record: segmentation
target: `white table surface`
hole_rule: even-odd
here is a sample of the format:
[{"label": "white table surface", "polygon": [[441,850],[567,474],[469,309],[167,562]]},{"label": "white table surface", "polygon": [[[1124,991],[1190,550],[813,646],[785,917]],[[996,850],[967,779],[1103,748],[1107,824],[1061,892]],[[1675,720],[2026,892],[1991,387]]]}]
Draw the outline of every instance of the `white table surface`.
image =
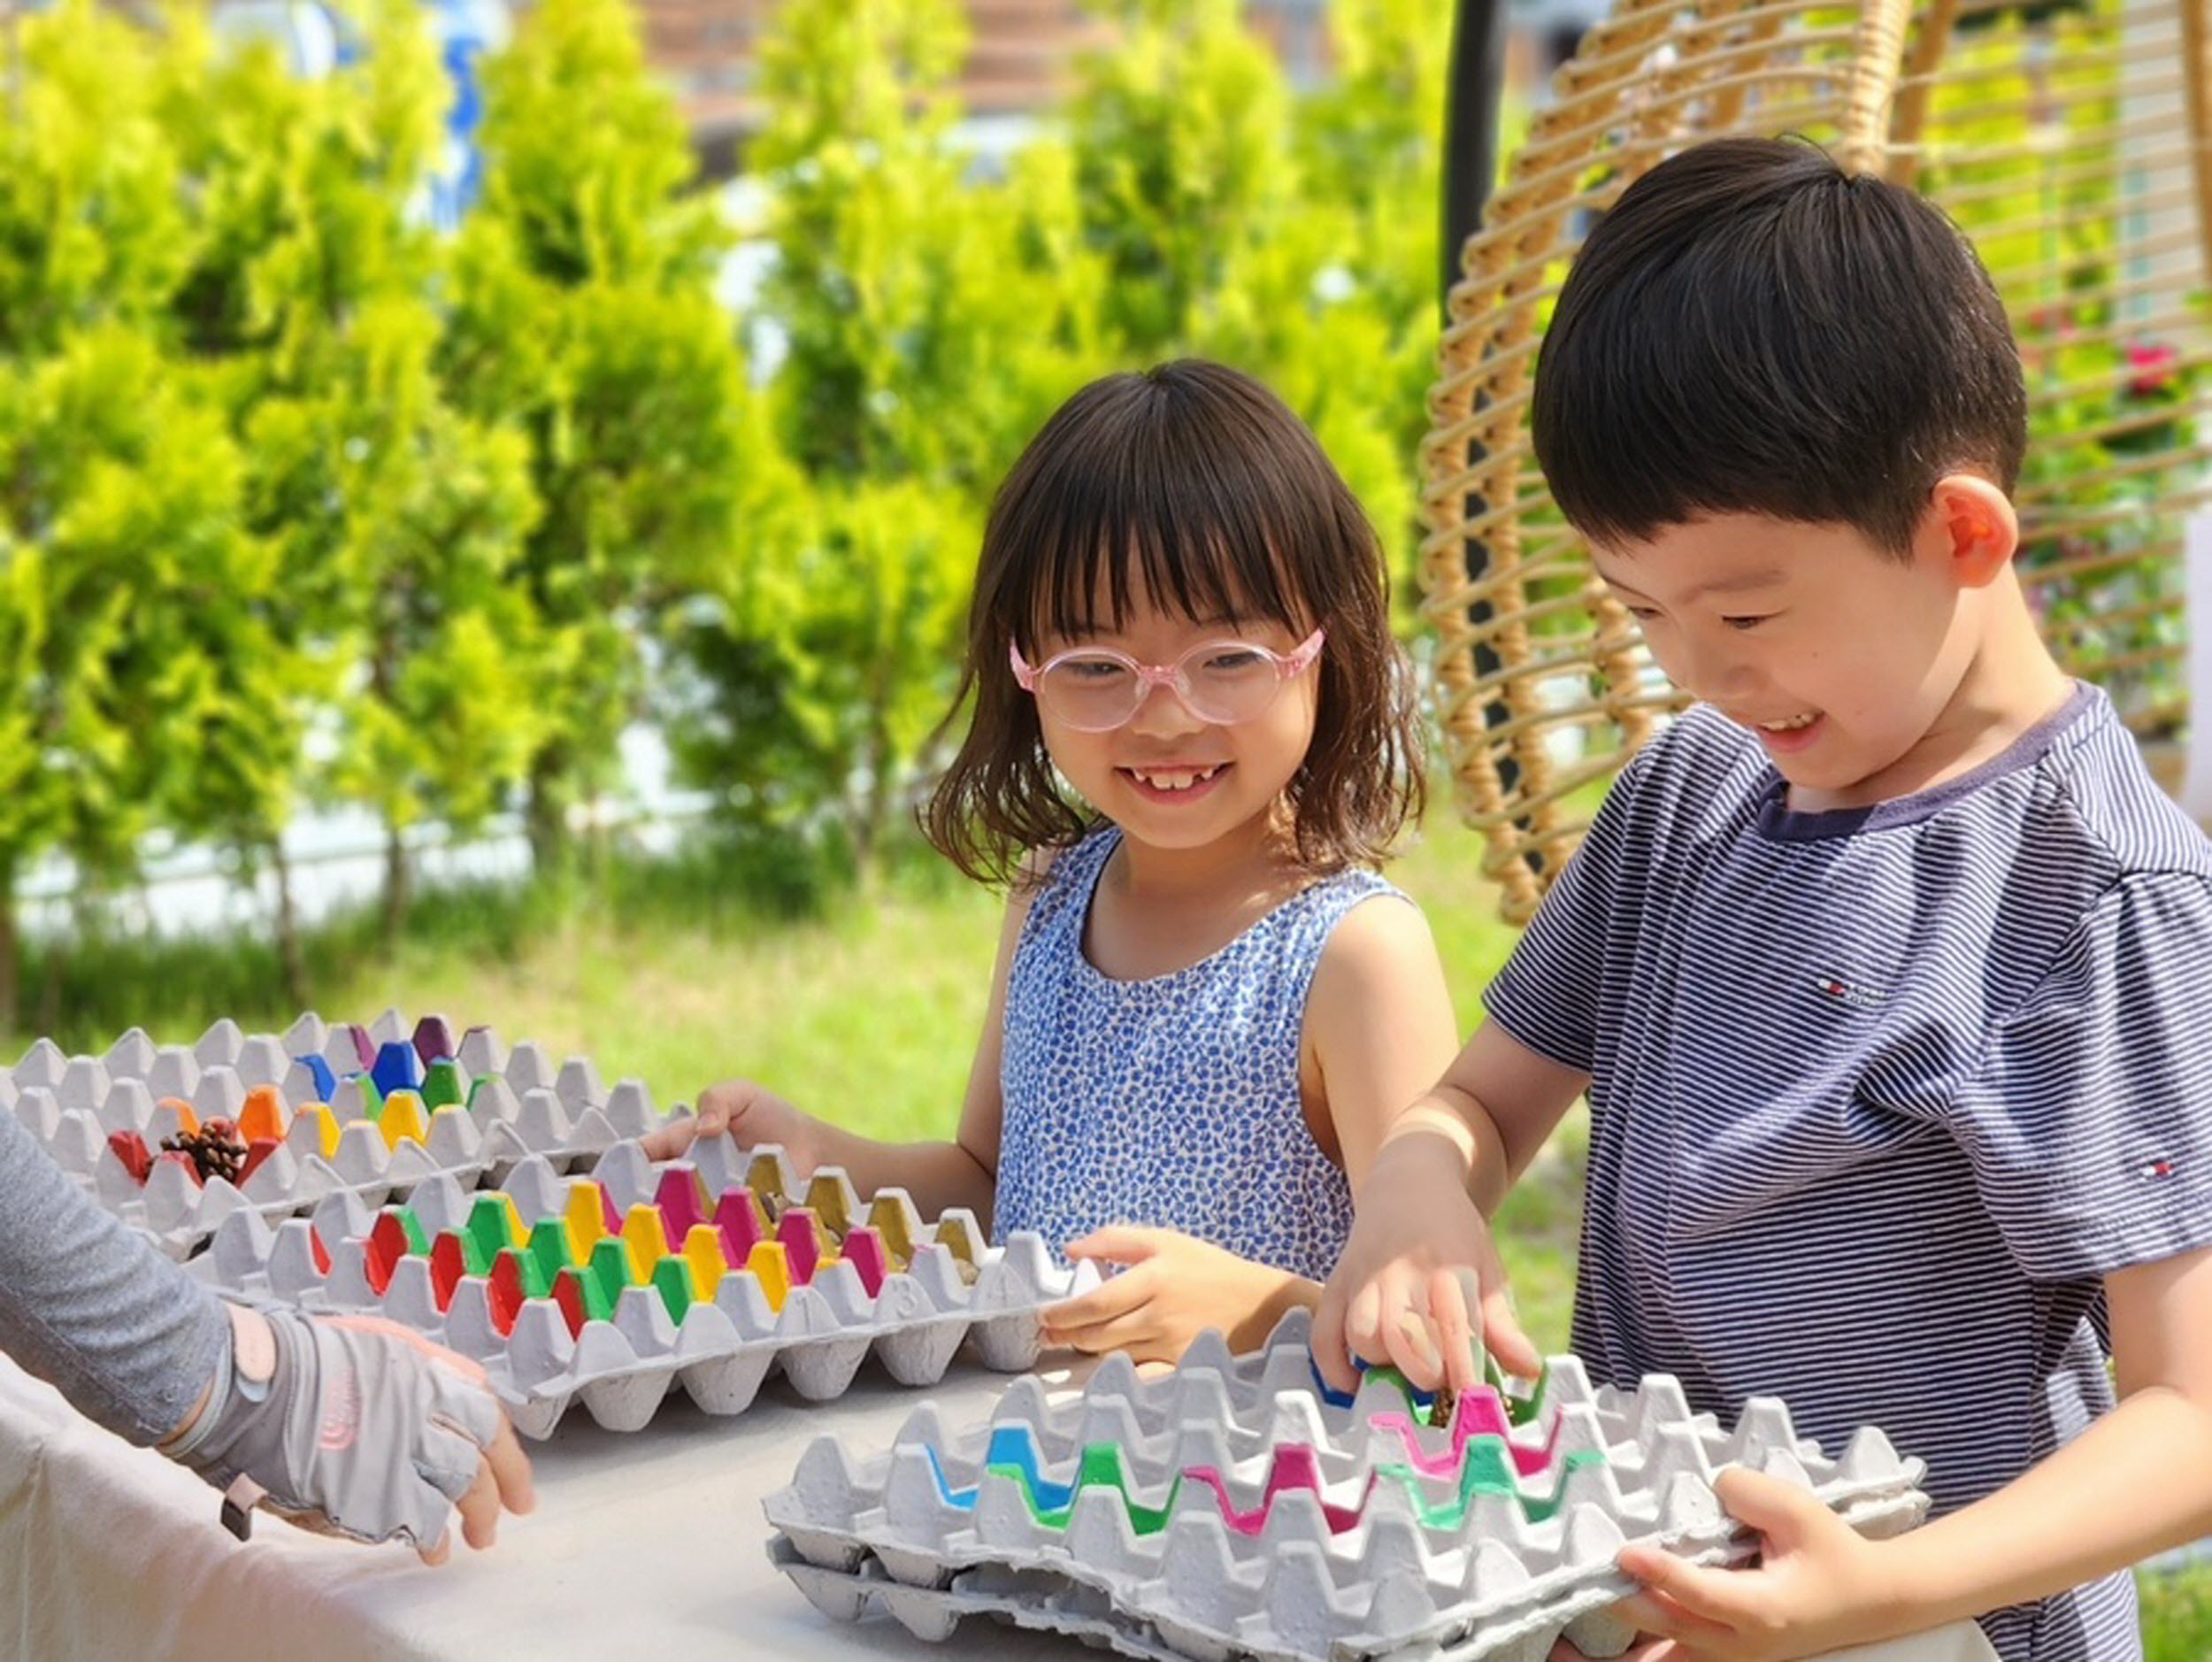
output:
[{"label": "white table surface", "polygon": [[[675,1390],[642,1432],[605,1433],[577,1405],[547,1442],[531,1444],[541,1504],[533,1516],[503,1519],[496,1547],[479,1554],[458,1543],[448,1565],[430,1570],[401,1548],[368,1549],[312,1536],[265,1516],[243,1545],[219,1527],[215,1492],[191,1473],[103,1432],[69,1410],[56,1392],[0,1358],[0,1656],[39,1662],[315,1660],[322,1662],[406,1662],[485,1658],[624,1662],[632,1658],[902,1658],[906,1662],[1026,1658],[1067,1662],[1104,1655],[1076,1643],[971,1620],[946,1646],[925,1644],[879,1613],[854,1625],[825,1619],[767,1561],[761,1497],[787,1483],[807,1441],[832,1430],[862,1451],[884,1448],[910,1412],[926,1398],[953,1427],[985,1415],[1009,1381],[963,1358],[928,1392],[896,1386],[872,1361],[834,1404],[806,1404],[779,1379],[741,1416],[709,1418]],[[1991,1655],[1972,1627],[1850,1653],[1851,1662],[1977,1662]],[[1048,1386],[1073,1387],[1065,1369],[1046,1374]]]}]

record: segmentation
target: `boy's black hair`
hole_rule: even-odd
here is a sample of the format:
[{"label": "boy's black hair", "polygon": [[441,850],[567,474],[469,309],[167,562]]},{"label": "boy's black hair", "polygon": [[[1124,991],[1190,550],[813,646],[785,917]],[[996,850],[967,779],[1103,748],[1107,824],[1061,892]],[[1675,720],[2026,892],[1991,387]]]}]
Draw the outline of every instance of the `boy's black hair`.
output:
[{"label": "boy's black hair", "polygon": [[1297,859],[1315,872],[1378,860],[1423,801],[1423,738],[1411,682],[1390,629],[1386,573],[1374,528],[1305,424],[1257,381],[1221,365],[1189,358],[1096,381],[1073,395],[1033,438],[998,491],[987,523],[970,612],[965,664],[954,715],[973,700],[967,734],[920,817],[928,839],[966,873],[987,881],[1010,881],[1027,850],[1071,845],[1097,821],[1058,789],[1033,699],[1018,687],[1009,663],[1009,642],[1040,662],[1041,639],[1118,629],[1140,602],[1197,619],[1266,619],[1300,636],[1323,627],[1315,734],[1286,793]]},{"label": "boy's black hair", "polygon": [[2026,403],[2018,352],[1993,282],[1962,234],[1932,204],[1907,189],[1846,172],[1807,141],[1729,137],[1682,150],[1633,182],[1588,238],[1561,291],[1535,369],[1532,413],[1533,445],[1553,495],[1571,523],[1594,542],[1636,542],[1706,515],[1746,512],[1795,522],[1849,524],[1886,551],[1902,556],[1941,476],[1971,471],[2012,492],[2025,447]]}]

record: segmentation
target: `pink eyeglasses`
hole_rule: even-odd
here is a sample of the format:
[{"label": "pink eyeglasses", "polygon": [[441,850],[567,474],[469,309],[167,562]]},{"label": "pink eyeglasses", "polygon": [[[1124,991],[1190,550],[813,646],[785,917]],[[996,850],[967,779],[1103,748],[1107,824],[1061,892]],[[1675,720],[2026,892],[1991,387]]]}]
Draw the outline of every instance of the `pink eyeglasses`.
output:
[{"label": "pink eyeglasses", "polygon": [[1155,687],[1171,687],[1193,716],[1220,726],[1252,720],[1268,709],[1286,682],[1303,673],[1319,658],[1325,632],[1317,628],[1286,656],[1256,643],[1225,638],[1194,644],[1172,665],[1147,666],[1119,651],[1100,648],[1078,649],[1056,654],[1040,666],[1031,666],[1017,645],[1010,644],[1010,658],[1016,679],[1056,719],[1078,732],[1106,732],[1124,725],[1135,716]]}]

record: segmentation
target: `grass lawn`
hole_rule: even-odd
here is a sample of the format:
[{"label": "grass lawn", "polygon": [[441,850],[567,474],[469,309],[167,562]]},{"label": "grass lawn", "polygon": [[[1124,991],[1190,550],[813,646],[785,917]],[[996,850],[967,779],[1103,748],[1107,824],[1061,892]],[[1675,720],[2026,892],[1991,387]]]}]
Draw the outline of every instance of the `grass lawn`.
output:
[{"label": "grass lawn", "polygon": [[2198,1565],[2177,1574],[2139,1576],[2147,1662],[2204,1662],[2212,1657],[2212,1565]]},{"label": "grass lawn", "polygon": [[[932,868],[920,866],[802,921],[765,921],[710,893],[644,909],[653,920],[626,925],[592,918],[541,927],[511,905],[480,896],[449,904],[387,965],[331,981],[317,999],[326,1017],[366,1020],[388,1005],[491,1025],[510,1040],[533,1038],[557,1055],[588,1053],[607,1078],[641,1077],[663,1104],[689,1100],[703,1082],[740,1073],[767,1081],[807,1108],[873,1135],[897,1139],[950,1133],[984,1006],[1000,911],[996,898]],[[1505,1206],[1499,1230],[1524,1322],[1546,1350],[1566,1348],[1586,1124],[1578,1109]],[[127,1018],[84,1017],[60,1035],[73,1049],[101,1049],[127,1020],[141,1023],[163,1042],[192,1040],[216,1016],[230,1013],[252,1030],[280,1029],[294,1012],[223,989],[256,982],[231,957],[196,959],[188,948],[169,959],[78,966],[100,978]],[[1497,919],[1494,891],[1478,877],[1475,842],[1438,812],[1431,838],[1393,868],[1392,876],[1424,905],[1440,945],[1463,1028],[1477,1018],[1479,989],[1509,953],[1514,935]],[[2147,1651],[2151,1662],[2204,1662],[2212,1658],[2212,1567],[2143,1580]]]}]

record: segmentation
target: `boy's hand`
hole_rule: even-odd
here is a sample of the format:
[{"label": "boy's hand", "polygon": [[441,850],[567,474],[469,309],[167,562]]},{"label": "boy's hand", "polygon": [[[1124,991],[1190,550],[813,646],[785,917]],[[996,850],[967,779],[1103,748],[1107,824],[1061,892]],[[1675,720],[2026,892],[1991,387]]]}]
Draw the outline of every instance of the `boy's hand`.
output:
[{"label": "boy's hand", "polygon": [[[1629,1651],[1624,1662],[1788,1662],[1893,1635],[1901,1630],[1881,1547],[1859,1536],[1809,1489],[1740,1467],[1721,1473],[1715,1489],[1730,1514],[1761,1535],[1763,1559],[1756,1569],[1701,1567],[1655,1547],[1628,1547],[1619,1554],[1618,1566],[1643,1584],[1643,1590],[1621,1602],[1616,1611],[1651,1637]],[[1581,1653],[1563,1642],[1553,1650],[1554,1662],[1580,1662]]]},{"label": "boy's hand", "polygon": [[1114,1225],[1065,1246],[1069,1258],[1128,1266],[1088,1293],[1044,1309],[1044,1340],[1089,1353],[1125,1350],[1138,1362],[1175,1362],[1202,1329],[1221,1328],[1235,1352],[1257,1349],[1283,1312],[1311,1296],[1311,1283],[1171,1229]]},{"label": "boy's hand", "polygon": [[1323,1292],[1312,1331],[1315,1358],[1325,1381],[1337,1390],[1353,1390],[1358,1381],[1350,1358],[1392,1365],[1420,1389],[1466,1389],[1483,1382],[1478,1340],[1509,1373],[1534,1378],[1541,1370],[1541,1358],[1511,1310],[1504,1271],[1485,1219],[1454,1176],[1417,1158],[1393,1159],[1387,1149],[1366,1180],[1351,1237]]},{"label": "boy's hand", "polygon": [[647,1155],[655,1161],[682,1156],[697,1138],[710,1138],[727,1129],[741,1149],[772,1143],[781,1145],[796,1174],[804,1178],[826,1161],[821,1125],[811,1117],[755,1081],[733,1079],[702,1089],[692,1117],[673,1122],[641,1141]]}]

